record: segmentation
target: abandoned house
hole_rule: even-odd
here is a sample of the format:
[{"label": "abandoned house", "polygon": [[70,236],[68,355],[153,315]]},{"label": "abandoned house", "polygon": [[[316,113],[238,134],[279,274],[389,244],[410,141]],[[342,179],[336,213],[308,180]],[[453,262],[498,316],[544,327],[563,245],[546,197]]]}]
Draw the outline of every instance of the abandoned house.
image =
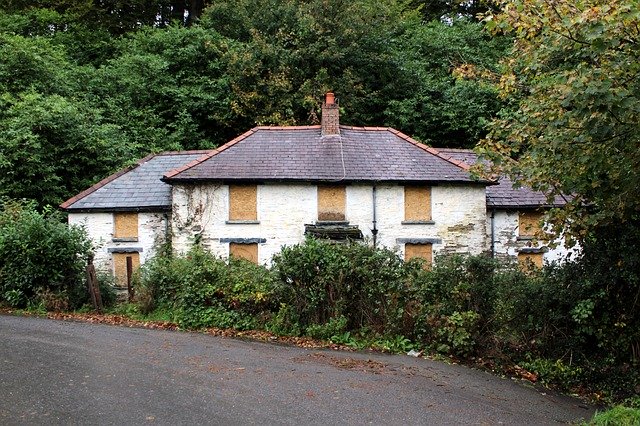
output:
[{"label": "abandoned house", "polygon": [[391,128],[343,126],[339,122],[339,106],[330,92],[323,103],[321,125],[289,127],[256,127],[215,150],[171,152],[148,156],[136,164],[105,179],[62,204],[61,208],[69,213],[69,223],[84,225],[96,248],[95,262],[99,268],[112,271],[120,283],[127,280],[127,259],[135,268],[154,254],[155,247],[170,237],[174,252],[185,252],[197,241],[221,257],[235,256],[266,264],[283,246],[301,243],[307,235],[341,240],[349,238],[398,249],[404,258],[420,257],[430,262],[437,253],[491,253],[495,255],[530,260],[539,265],[546,259],[556,259],[565,252],[562,248],[550,249],[534,241],[532,237],[546,204],[545,196],[526,188],[514,189],[508,180],[503,179],[497,183],[474,178],[468,169],[476,159],[472,151],[430,148]]}]

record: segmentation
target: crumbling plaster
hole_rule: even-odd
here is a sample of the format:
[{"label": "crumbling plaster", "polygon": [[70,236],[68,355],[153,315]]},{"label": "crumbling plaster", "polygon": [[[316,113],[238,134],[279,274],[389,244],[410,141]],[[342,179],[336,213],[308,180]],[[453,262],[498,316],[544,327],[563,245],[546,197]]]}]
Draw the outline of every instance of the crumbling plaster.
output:
[{"label": "crumbling plaster", "polygon": [[[265,239],[264,243],[259,244],[259,263],[269,264],[272,256],[280,251],[282,246],[296,244],[304,241],[304,224],[317,223],[317,185],[308,183],[270,183],[257,186],[257,223],[228,223],[228,186],[220,184],[186,185],[174,185],[172,191],[172,219],[173,247],[176,252],[185,253],[197,239],[217,256],[228,257],[229,244],[219,239]],[[486,220],[485,191],[483,186],[455,185],[439,185],[432,188],[432,223],[420,224],[402,224],[404,217],[404,186],[393,184],[378,184],[377,189],[376,213],[379,245],[391,248],[398,248],[402,254],[404,247],[397,239],[418,238],[440,240],[432,246],[434,253],[467,252],[477,254],[486,250]],[[372,238],[373,202],[373,186],[369,184],[347,184],[346,189],[346,219],[350,225],[358,225],[365,237]]]},{"label": "crumbling plaster", "polygon": [[101,213],[69,213],[68,220],[69,224],[83,226],[94,246],[94,262],[96,269],[108,272],[113,270],[112,256],[108,249],[141,248],[140,257],[140,262],[143,263],[154,255],[156,247],[165,241],[165,229],[167,225],[164,213],[138,213],[138,241],[113,241],[114,225],[114,215],[110,211]]}]

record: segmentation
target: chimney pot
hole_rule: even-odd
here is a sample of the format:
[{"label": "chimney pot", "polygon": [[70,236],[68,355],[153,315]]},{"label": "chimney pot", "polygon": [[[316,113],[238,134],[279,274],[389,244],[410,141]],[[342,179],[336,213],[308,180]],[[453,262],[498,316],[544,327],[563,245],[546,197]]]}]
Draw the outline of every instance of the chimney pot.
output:
[{"label": "chimney pot", "polygon": [[330,92],[329,92],[327,93],[326,94],[326,98],[325,103],[329,105],[330,104],[334,104],[335,102],[335,97],[334,93]]},{"label": "chimney pot", "polygon": [[333,92],[328,92],[325,97],[325,101],[322,106],[321,129],[322,136],[333,135],[340,135],[339,120],[339,107],[337,103]]}]

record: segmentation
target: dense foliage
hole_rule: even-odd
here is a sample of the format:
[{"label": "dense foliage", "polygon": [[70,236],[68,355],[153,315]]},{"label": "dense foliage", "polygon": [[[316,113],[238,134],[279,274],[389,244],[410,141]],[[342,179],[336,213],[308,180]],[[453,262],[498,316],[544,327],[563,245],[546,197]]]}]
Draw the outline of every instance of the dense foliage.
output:
[{"label": "dense foliage", "polygon": [[43,303],[45,308],[57,310],[78,307],[87,300],[88,295],[84,282],[85,267],[91,246],[83,229],[69,226],[61,222],[58,213],[48,211],[41,213],[37,212],[33,204],[5,200],[2,204],[0,212],[0,301],[8,304],[13,307],[24,307],[30,304],[36,305]]},{"label": "dense foliage", "polygon": [[568,231],[566,235],[579,241],[585,239],[593,229],[613,224],[637,223],[640,211],[640,199],[636,196],[640,177],[640,82],[637,78],[640,68],[640,6],[638,2],[618,1],[569,1],[520,0],[502,2],[502,12],[488,18],[489,29],[515,36],[514,49],[505,61],[501,83],[502,94],[513,102],[514,108],[503,113],[491,126],[491,133],[481,146],[500,170],[509,173],[515,181],[543,190],[553,196],[569,193],[572,197],[567,208],[556,210],[552,216],[558,230]]},{"label": "dense foliage", "polygon": [[[464,20],[424,22],[408,4],[394,0],[323,1],[265,0],[222,2],[178,2],[140,0],[132,3],[80,1],[0,2],[0,195],[34,199],[41,205],[57,204],[122,166],[157,150],[213,148],[257,125],[317,124],[322,96],[328,89],[336,92],[342,108],[342,123],[353,125],[392,126],[423,141],[440,146],[471,146],[486,133],[484,127],[502,105],[493,86],[474,80],[457,78],[455,69],[465,63],[474,64],[478,70],[497,71],[496,64],[507,47],[506,39],[484,33],[480,24]],[[172,13],[206,5],[210,6],[196,13],[197,21],[171,20]]]}]

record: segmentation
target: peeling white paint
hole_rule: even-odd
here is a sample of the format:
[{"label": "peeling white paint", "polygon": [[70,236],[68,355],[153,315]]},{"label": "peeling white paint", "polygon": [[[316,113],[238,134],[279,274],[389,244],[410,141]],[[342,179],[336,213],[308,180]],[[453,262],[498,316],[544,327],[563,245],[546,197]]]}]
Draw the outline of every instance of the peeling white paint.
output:
[{"label": "peeling white paint", "polygon": [[68,218],[69,224],[83,226],[87,231],[89,237],[93,244],[95,253],[94,262],[96,269],[107,272],[113,270],[112,256],[108,250],[115,248],[142,248],[140,255],[140,262],[143,263],[154,255],[156,247],[164,242],[166,222],[163,213],[138,213],[138,241],[113,241],[114,225],[114,213],[69,213]]},{"label": "peeling white paint", "polygon": [[[516,260],[520,249],[524,248],[533,247],[538,248],[545,247],[549,250],[543,253],[543,261],[547,263],[554,261],[560,261],[575,253],[564,246],[562,238],[558,238],[551,242],[547,243],[540,241],[533,241],[530,239],[524,239],[518,238],[519,230],[519,211],[513,210],[496,209],[494,217],[494,243],[495,257],[504,259]],[[487,215],[487,220],[488,242],[491,243],[491,212],[489,211]]]},{"label": "peeling white paint", "polygon": [[[263,238],[267,241],[259,245],[259,262],[266,264],[270,263],[272,256],[280,251],[283,246],[296,244],[304,241],[304,225],[317,222],[317,186],[312,184],[258,184],[257,198],[258,224],[228,224],[228,185],[177,185],[173,187],[173,249],[180,253],[185,253],[197,238],[217,256],[228,257],[228,243],[220,243],[220,238]],[[441,239],[442,243],[433,245],[434,253],[447,252],[467,252],[478,254],[486,249],[486,228],[485,191],[483,186],[445,185],[432,187],[432,206],[433,224],[410,225],[402,224],[404,217],[404,190],[402,185],[384,184],[377,187],[377,213],[378,241],[381,246],[399,249],[401,253],[405,247],[397,244],[397,238],[424,238]],[[350,225],[357,225],[366,237],[372,238],[373,203],[372,184],[354,184],[346,186],[346,219]]]}]

